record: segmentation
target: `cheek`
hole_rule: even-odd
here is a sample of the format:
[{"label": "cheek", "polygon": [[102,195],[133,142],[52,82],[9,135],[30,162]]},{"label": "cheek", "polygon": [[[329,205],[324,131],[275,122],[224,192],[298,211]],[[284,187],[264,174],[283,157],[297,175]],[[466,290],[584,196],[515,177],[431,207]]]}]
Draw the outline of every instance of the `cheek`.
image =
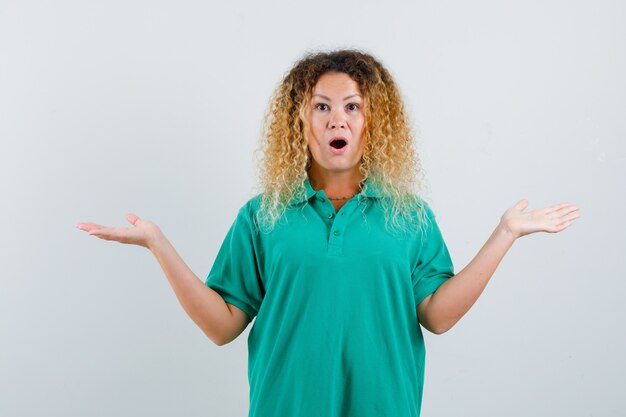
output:
[{"label": "cheek", "polygon": [[361,149],[362,150],[365,146],[366,137],[365,132],[365,121],[363,120],[362,119],[358,125],[357,131],[358,129],[359,145],[359,149]]},{"label": "cheek", "polygon": [[363,138],[365,130],[364,131],[365,125],[365,120],[363,119],[359,119],[355,124],[355,132],[353,133],[358,134],[359,138]]},{"label": "cheek", "polygon": [[321,122],[317,120],[313,119],[314,120],[311,120],[310,130],[313,137],[310,139],[314,139],[317,141],[324,140],[325,125]]},{"label": "cheek", "polygon": [[309,149],[317,149],[320,147],[319,142],[319,136],[316,131],[315,126],[311,125],[308,133],[306,136],[307,146],[308,144]]},{"label": "cheek", "polygon": [[360,113],[354,117],[352,122],[353,126],[357,128],[358,129],[363,129],[363,128],[365,124],[365,115],[362,113]]}]

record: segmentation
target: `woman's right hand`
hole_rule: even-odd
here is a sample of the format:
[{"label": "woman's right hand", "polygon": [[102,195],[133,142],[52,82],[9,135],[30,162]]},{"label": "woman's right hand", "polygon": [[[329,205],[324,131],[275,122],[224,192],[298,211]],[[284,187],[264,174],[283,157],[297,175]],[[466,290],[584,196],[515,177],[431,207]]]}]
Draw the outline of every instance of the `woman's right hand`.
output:
[{"label": "woman's right hand", "polygon": [[122,243],[129,244],[133,244],[145,247],[149,249],[151,244],[158,236],[162,232],[156,224],[149,221],[141,219],[130,212],[126,217],[133,226],[132,228],[114,227],[107,227],[95,223],[83,222],[77,224],[76,227],[89,233],[89,235],[94,235],[105,240],[113,240]]}]

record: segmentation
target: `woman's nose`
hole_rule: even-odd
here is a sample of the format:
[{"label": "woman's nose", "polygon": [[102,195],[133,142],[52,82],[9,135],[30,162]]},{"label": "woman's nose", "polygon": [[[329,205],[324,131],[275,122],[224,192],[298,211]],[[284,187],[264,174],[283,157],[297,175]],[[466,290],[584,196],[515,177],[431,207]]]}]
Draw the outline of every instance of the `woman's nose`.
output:
[{"label": "woman's nose", "polygon": [[339,128],[345,128],[345,118],[344,118],[340,116],[336,116],[330,120],[330,127],[334,129]]}]

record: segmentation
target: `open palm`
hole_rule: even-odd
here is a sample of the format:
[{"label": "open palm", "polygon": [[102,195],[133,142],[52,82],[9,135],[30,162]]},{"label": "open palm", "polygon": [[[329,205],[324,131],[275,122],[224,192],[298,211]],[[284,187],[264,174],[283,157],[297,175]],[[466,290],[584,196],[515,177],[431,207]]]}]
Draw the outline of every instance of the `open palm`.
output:
[{"label": "open palm", "polygon": [[104,226],[94,223],[86,222],[78,223],[76,227],[102,239],[107,240],[113,240],[122,243],[139,245],[148,248],[149,244],[160,230],[156,224],[149,221],[141,219],[130,212],[125,218],[134,226],[130,228],[118,227],[110,227]]},{"label": "open palm", "polygon": [[536,232],[543,232],[554,233],[562,231],[570,225],[576,218],[580,217],[579,208],[569,203],[561,203],[527,212],[524,212],[528,205],[527,199],[522,199],[515,205],[507,210],[502,216],[501,221],[516,237],[521,237]]}]

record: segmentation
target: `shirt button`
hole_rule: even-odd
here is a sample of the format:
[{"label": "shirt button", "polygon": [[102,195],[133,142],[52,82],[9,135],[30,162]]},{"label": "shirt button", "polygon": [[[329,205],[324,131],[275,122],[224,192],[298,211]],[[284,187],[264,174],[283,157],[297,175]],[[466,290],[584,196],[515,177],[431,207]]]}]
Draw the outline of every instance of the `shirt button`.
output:
[{"label": "shirt button", "polygon": [[338,236],[340,233],[340,231],[339,230],[335,230],[334,232],[334,236]]},{"label": "shirt button", "polygon": [[329,219],[331,219],[335,216],[334,213],[329,213],[328,216]]}]

